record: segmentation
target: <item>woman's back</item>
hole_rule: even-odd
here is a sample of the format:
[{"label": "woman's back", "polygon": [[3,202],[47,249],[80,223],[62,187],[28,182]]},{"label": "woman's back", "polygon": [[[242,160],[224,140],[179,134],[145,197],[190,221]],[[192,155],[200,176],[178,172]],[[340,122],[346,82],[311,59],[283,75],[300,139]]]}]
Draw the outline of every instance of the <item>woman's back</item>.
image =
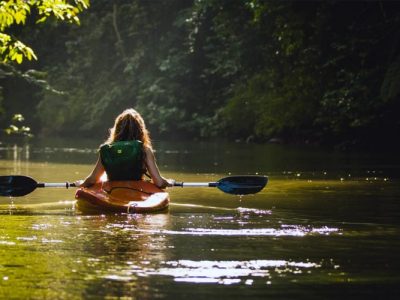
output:
[{"label": "woman's back", "polygon": [[100,147],[100,158],[103,165],[104,169],[107,174],[108,179],[113,181],[120,180],[141,180],[145,171],[143,167],[143,142],[136,140],[132,140],[130,141],[119,141],[109,144],[105,144]]}]

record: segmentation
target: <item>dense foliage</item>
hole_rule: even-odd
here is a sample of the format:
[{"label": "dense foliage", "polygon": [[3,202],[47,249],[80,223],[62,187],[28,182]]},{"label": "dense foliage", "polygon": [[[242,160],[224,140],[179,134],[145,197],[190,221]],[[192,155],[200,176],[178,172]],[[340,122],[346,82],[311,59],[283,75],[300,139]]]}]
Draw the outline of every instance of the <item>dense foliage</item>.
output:
[{"label": "dense foliage", "polygon": [[1,106],[3,123],[15,113],[22,113],[34,131],[46,134],[72,134],[78,132],[82,135],[104,137],[115,116],[125,107],[134,107],[143,114],[154,136],[195,138],[220,136],[243,140],[267,141],[273,139],[301,142],[313,142],[346,146],[376,144],[390,145],[399,133],[400,81],[400,3],[381,1],[275,1],[249,0],[209,0],[107,1],[92,1],[90,9],[80,16],[82,26],[68,26],[58,23],[38,29],[27,26],[14,32],[29,42],[37,52],[39,61],[22,65],[18,70],[24,74],[28,71],[42,79],[32,82],[5,69],[16,69],[12,64],[3,65],[1,84],[3,90]]}]

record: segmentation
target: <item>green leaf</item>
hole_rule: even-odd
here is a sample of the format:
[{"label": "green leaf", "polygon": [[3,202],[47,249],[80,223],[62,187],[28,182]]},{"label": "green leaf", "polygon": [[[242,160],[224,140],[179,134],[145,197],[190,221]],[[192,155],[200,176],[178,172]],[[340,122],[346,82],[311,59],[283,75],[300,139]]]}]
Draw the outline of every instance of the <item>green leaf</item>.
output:
[{"label": "green leaf", "polygon": [[45,22],[47,18],[47,16],[43,16],[43,17],[36,21],[37,24]]},{"label": "green leaf", "polygon": [[20,64],[22,63],[23,59],[23,55],[21,54],[17,54],[16,59],[17,63]]}]

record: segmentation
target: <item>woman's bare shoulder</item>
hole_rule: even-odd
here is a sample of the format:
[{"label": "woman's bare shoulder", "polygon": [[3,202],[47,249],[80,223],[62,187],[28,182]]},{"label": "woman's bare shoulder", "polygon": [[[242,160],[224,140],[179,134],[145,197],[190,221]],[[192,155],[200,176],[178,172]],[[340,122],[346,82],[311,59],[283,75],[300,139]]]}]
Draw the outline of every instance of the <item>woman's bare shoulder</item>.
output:
[{"label": "woman's bare shoulder", "polygon": [[152,148],[145,145],[143,145],[143,152],[147,155],[152,155],[150,156],[154,155],[154,152]]}]

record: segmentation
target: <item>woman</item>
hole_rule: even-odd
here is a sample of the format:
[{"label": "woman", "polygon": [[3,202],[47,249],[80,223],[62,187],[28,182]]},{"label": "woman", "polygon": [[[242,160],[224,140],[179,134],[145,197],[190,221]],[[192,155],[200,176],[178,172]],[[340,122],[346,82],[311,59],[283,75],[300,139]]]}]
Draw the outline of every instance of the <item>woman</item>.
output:
[{"label": "woman", "polygon": [[106,172],[109,181],[118,180],[142,180],[145,173],[148,172],[154,184],[161,188],[174,185],[174,180],[168,179],[162,177],[157,166],[150,138],[143,119],[139,113],[133,109],[126,109],[115,119],[115,123],[106,142],[100,148],[100,153],[96,164],[92,172],[86,179],[75,182],[76,186],[83,187],[87,187],[101,181],[101,176]]}]

